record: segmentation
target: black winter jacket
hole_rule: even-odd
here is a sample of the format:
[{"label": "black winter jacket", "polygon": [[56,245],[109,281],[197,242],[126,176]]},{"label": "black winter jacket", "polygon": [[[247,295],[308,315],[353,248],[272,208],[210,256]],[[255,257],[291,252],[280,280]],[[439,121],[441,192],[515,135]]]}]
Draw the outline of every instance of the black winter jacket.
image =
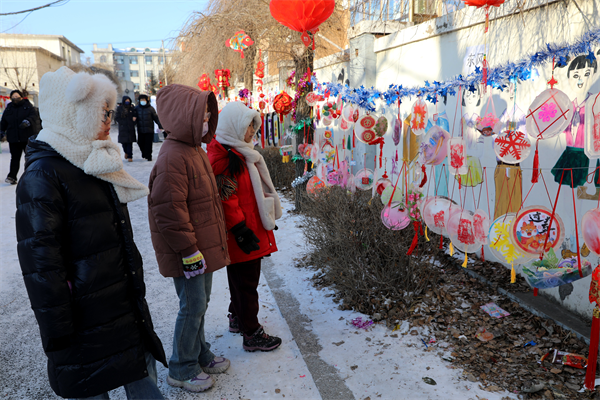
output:
[{"label": "black winter jacket", "polygon": [[131,99],[127,96],[124,96],[122,100],[122,104],[118,106],[115,115],[115,120],[119,126],[118,143],[131,143],[136,142],[136,133],[135,129],[136,123],[132,118],[137,117],[137,113],[136,109],[132,104],[128,107],[125,106],[125,100],[129,100],[131,103]]},{"label": "black winter jacket", "polygon": [[17,210],[16,214],[17,246],[19,259],[31,305],[39,325],[43,348],[48,358],[48,370],[50,385],[57,395],[68,398],[77,398],[94,396],[148,376],[144,352],[149,352],[167,367],[163,346],[155,333],[145,298],[142,259],[134,242],[127,206],[120,203],[112,185],[85,173],[62,157],[48,144],[32,139],[27,149],[26,170],[17,187],[16,196]]},{"label": "black winter jacket", "polygon": [[[37,111],[27,99],[23,99],[19,104],[9,103],[2,115],[0,122],[0,131],[6,132],[8,143],[14,143],[18,142],[27,143],[29,137],[38,133],[40,125],[39,116]],[[24,120],[28,120],[31,126],[24,128],[19,127]]]},{"label": "black winter jacket", "polygon": [[137,116],[138,116],[136,123],[137,123],[138,136],[140,134],[154,134],[154,121],[158,125],[160,129],[163,129],[156,112],[154,108],[149,104],[142,106],[138,104],[136,107]]}]

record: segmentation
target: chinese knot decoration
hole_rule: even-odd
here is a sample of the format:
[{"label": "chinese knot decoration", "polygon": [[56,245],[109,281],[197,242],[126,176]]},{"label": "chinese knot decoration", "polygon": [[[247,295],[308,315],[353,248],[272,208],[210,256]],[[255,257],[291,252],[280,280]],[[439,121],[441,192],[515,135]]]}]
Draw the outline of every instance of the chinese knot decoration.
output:
[{"label": "chinese knot decoration", "polygon": [[226,88],[230,86],[229,83],[229,79],[231,76],[230,70],[228,69],[219,69],[215,70],[215,75],[217,79],[217,83],[218,87],[222,88]]},{"label": "chinese knot decoration", "polygon": [[290,113],[292,109],[292,98],[285,91],[275,97],[273,101],[273,107],[279,115],[281,123],[283,120],[284,116]]},{"label": "chinese knot decoration", "polygon": [[313,35],[318,32],[319,26],[329,18],[335,9],[335,0],[270,0],[270,11],[272,16],[281,24],[291,29],[302,33],[301,39],[305,46],[310,46],[314,49],[314,40],[308,34],[310,31]]},{"label": "chinese knot decoration", "polygon": [[211,88],[210,78],[209,78],[208,74],[205,73],[201,75],[200,79],[199,77],[198,87],[203,91],[209,91]]}]

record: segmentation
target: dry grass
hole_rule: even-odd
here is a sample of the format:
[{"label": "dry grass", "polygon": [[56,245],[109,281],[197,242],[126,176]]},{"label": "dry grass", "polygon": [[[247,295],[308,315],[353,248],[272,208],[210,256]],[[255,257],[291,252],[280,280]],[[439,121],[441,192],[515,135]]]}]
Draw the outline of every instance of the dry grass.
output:
[{"label": "dry grass", "polygon": [[256,148],[263,156],[275,188],[287,197],[293,199],[293,195],[294,191],[291,185],[292,182],[295,178],[295,165],[293,162],[283,163],[278,147],[269,147],[264,149]]}]

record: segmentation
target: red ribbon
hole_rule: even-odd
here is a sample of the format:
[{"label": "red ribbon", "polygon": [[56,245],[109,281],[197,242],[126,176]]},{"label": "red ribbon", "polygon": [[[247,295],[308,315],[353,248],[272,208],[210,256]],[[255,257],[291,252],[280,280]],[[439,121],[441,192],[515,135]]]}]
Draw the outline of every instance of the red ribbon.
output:
[{"label": "red ribbon", "polygon": [[412,255],[412,254],[418,243],[418,235],[421,228],[421,222],[419,221],[413,221],[413,225],[415,232],[415,236],[414,234],[413,240],[409,249],[407,253],[407,255]]},{"label": "red ribbon", "polygon": [[382,137],[378,137],[378,138],[368,143],[370,145],[378,145],[380,146],[379,163],[379,168],[382,168],[383,147],[385,143],[384,142],[384,138]]},{"label": "red ribbon", "polygon": [[424,165],[422,165],[421,170],[422,168],[423,176],[422,180],[419,186],[421,189],[425,185],[427,181],[426,166]]}]

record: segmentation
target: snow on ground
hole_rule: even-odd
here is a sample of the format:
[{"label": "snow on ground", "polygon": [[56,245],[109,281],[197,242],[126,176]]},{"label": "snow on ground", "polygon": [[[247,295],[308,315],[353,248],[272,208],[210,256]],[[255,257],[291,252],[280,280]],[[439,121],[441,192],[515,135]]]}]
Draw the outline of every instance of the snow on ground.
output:
[{"label": "snow on ground", "polygon": [[[321,395],[329,382],[317,384],[322,377],[314,365],[321,363],[333,371],[333,375],[327,375],[332,387],[337,385],[351,391],[355,399],[500,399],[509,393],[491,393],[481,390],[478,384],[464,380],[461,369],[453,369],[437,355],[450,351],[437,342],[427,352],[420,339],[427,336],[402,335],[377,324],[367,332],[353,327],[349,320],[363,315],[349,311],[340,311],[332,301],[330,290],[317,290],[310,282],[312,271],[295,267],[294,259],[306,253],[299,225],[303,223],[302,217],[291,213],[293,205],[284,200],[284,215],[275,234],[280,252],[264,260],[264,271],[259,288],[261,307],[259,317],[267,332],[281,337],[284,341],[280,349],[266,353],[248,353],[242,350],[242,337],[228,332],[227,310],[229,298],[225,269],[214,273],[211,300],[206,317],[206,335],[214,353],[231,359],[231,368],[224,374],[215,376],[216,386],[204,394],[193,394],[166,385],[167,371],[162,365],[158,366],[159,387],[167,399],[213,398],[218,399],[308,399],[332,398]],[[15,187],[3,183],[10,159],[7,143],[2,143],[0,158],[0,239],[2,244],[0,254],[0,397],[10,399],[57,399],[48,385],[46,371],[46,358],[42,350],[37,326],[22,280],[18,263],[14,225]],[[172,350],[172,337],[178,302],[172,282],[159,274],[149,234],[146,202],[144,198],[129,205],[136,242],[144,259],[147,296],[156,331],[163,342],[168,358]],[[134,144],[134,163],[125,163],[126,170],[145,184],[154,163],[143,160]],[[302,328],[313,336],[296,334],[299,344],[294,341],[294,332],[298,332],[297,321],[284,319],[295,306],[302,316]],[[109,393],[113,399],[125,399],[124,390],[118,389]],[[438,383],[434,386],[425,384],[422,377],[430,377]],[[282,293],[295,300],[292,305],[282,301]],[[154,159],[162,145],[157,142],[154,146]],[[111,136],[116,142],[116,130]]]}]

